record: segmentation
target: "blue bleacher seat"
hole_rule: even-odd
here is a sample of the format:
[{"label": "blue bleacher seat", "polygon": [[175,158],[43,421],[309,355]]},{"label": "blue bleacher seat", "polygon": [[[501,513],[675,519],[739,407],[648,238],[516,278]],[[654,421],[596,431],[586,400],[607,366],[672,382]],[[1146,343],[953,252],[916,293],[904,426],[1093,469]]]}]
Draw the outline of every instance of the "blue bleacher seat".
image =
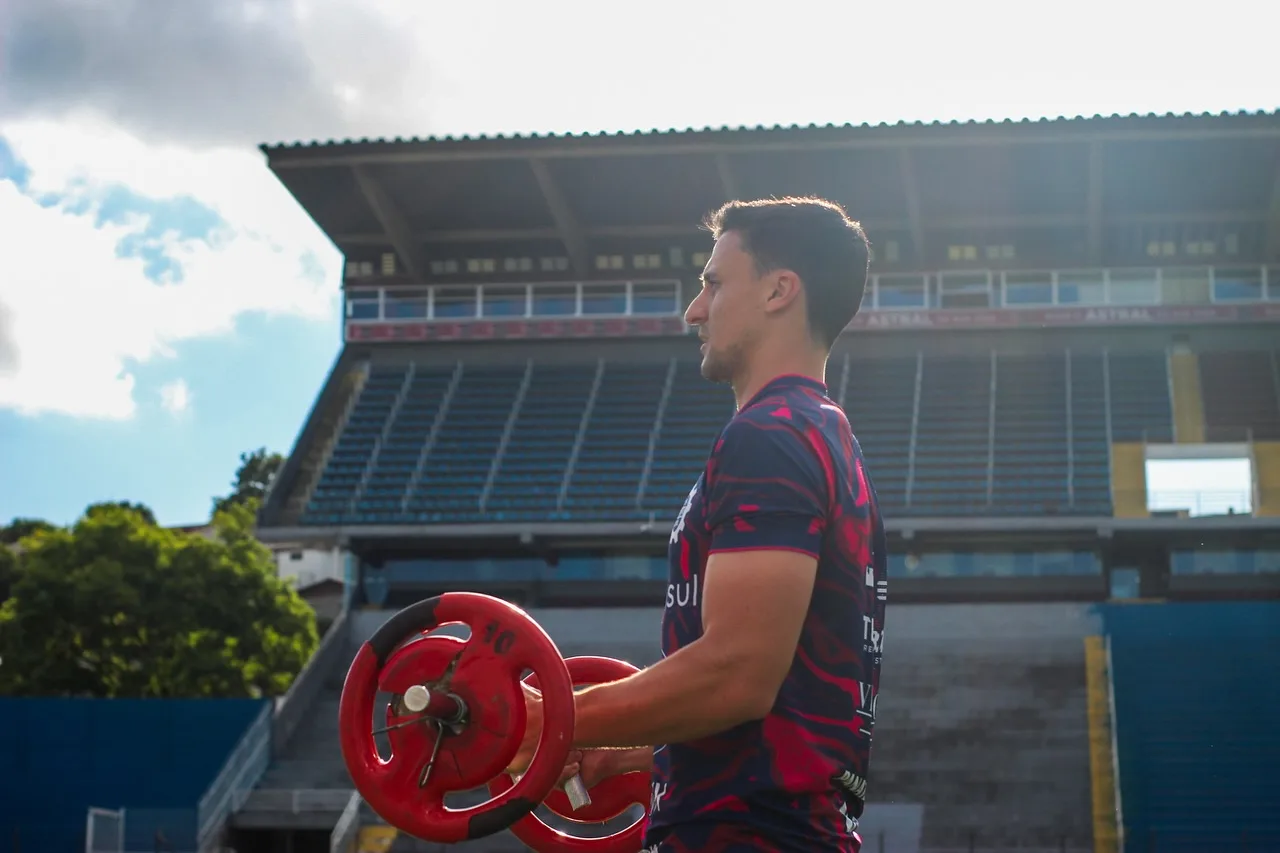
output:
[{"label": "blue bleacher seat", "polygon": [[[735,409],[731,390],[702,379],[697,360],[584,360],[504,363],[374,364],[305,506],[303,524],[425,524],[465,522],[671,520],[703,467],[714,440]],[[861,360],[851,354],[832,359],[830,389],[847,411],[887,517],[1072,514],[1105,516],[1111,513],[1109,431],[1116,441],[1160,440],[1172,433],[1165,354],[1104,350],[997,355],[994,442],[991,430],[991,356],[897,355]],[[918,376],[920,381],[913,469],[910,456]]]}]

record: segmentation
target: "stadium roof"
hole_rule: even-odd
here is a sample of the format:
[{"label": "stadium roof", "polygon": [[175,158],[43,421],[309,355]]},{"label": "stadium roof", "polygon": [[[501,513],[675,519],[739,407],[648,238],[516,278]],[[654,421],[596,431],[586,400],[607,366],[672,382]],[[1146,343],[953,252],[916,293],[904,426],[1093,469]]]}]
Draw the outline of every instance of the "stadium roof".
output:
[{"label": "stadium roof", "polygon": [[880,241],[891,235],[913,244],[921,264],[929,261],[925,246],[945,243],[930,232],[1072,228],[1089,232],[1089,255],[1100,256],[1102,223],[1230,223],[1256,228],[1271,252],[1280,251],[1280,111],[1209,114],[1121,115],[1024,120],[677,129],[651,131],[339,140],[263,145],[272,170],[343,252],[396,249],[412,278],[425,280],[425,260],[443,245],[525,245],[530,252],[564,249],[584,277],[591,245],[621,238],[676,238],[692,236],[703,213],[730,198],[815,193],[845,203]]},{"label": "stadium roof", "polygon": [[[612,139],[662,140],[695,141],[705,145],[723,144],[752,146],[768,134],[786,134],[793,145],[835,140],[803,139],[802,135],[839,133],[846,137],[843,142],[853,145],[851,132],[864,134],[868,142],[872,133],[892,133],[896,141],[904,134],[947,129],[1001,134],[1013,128],[1120,138],[1131,138],[1149,133],[1204,136],[1235,135],[1256,130],[1273,137],[1279,129],[1280,110],[1209,113],[1122,114],[1024,119],[1001,119],[922,122],[765,125],[615,131],[441,136],[315,140],[261,145],[261,150],[272,158],[288,157],[287,152],[344,149],[358,158],[374,154],[370,148],[394,146],[398,148],[430,146],[436,153],[419,155],[431,158],[457,153],[464,158],[491,156],[512,143],[538,143]],[[583,156],[616,154],[606,148],[581,151]],[[955,138],[937,137],[939,145],[958,142]],[[442,149],[441,145],[472,147],[464,153],[461,148]],[[923,139],[912,139],[913,144],[929,144]],[[986,140],[970,138],[969,142]]]}]

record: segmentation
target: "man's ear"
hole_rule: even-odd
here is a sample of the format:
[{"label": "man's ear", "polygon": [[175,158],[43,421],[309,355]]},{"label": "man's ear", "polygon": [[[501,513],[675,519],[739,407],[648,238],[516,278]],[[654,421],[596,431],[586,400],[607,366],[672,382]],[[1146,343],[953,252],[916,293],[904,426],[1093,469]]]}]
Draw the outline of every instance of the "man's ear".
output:
[{"label": "man's ear", "polygon": [[767,312],[778,312],[786,309],[799,299],[802,291],[802,283],[798,275],[792,271],[783,269],[770,273],[765,306]]}]

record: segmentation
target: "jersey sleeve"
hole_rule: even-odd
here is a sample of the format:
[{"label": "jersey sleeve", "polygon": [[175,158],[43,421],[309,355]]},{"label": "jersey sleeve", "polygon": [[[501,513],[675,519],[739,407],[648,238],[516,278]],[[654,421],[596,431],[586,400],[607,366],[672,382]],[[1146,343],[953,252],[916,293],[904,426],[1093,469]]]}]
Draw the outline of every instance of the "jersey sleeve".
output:
[{"label": "jersey sleeve", "polygon": [[730,422],[713,452],[707,482],[707,524],[711,534],[710,553],[755,550],[787,550],[819,556],[827,518],[828,476],[816,450],[792,423],[764,423],[746,418]]}]

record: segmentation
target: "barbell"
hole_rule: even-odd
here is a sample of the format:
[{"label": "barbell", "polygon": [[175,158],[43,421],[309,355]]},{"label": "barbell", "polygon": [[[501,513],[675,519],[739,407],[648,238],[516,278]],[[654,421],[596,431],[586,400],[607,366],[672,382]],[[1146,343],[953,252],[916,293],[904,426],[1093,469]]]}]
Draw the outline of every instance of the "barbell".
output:
[{"label": "barbell", "polygon": [[[572,745],[574,726],[574,687],[616,680],[637,671],[630,663],[605,657],[562,658],[552,639],[525,611],[503,600],[479,593],[451,592],[409,606],[395,614],[360,647],[349,668],[342,690],[339,711],[340,745],[345,764],[360,795],[379,816],[398,829],[428,842],[454,843],[488,836],[507,829],[536,853],[636,853],[642,845],[643,820],[604,837],[582,838],[553,828],[534,813],[538,805],[575,824],[600,824],[618,817],[636,804],[648,809],[649,775],[630,773],[603,780],[588,790],[576,776],[561,791],[556,788]],[[536,750],[526,771],[514,780],[505,772],[523,740],[527,716],[521,680],[542,691],[544,723]],[[444,805],[446,795],[486,787],[491,798],[463,809]],[[430,632],[454,623],[467,625],[471,632],[468,640]],[[384,759],[375,738],[384,733],[392,752]],[[379,694],[391,694],[378,720]]]}]

